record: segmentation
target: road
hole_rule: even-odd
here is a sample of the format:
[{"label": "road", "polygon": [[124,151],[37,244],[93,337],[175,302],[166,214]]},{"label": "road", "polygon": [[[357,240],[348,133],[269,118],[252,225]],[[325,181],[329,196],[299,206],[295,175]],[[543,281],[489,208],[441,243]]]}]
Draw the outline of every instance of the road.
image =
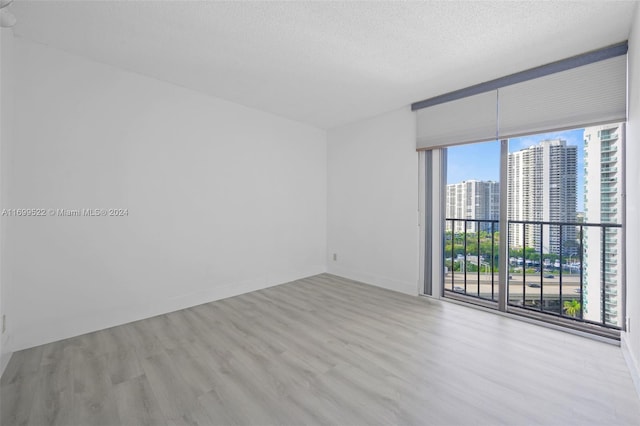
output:
[{"label": "road", "polygon": [[[511,274],[512,279],[509,279],[509,292],[511,296],[521,297],[523,293],[523,281],[525,285],[524,289],[526,297],[539,297],[542,290],[544,297],[551,297],[560,295],[560,280],[558,275],[554,275],[554,278],[543,278],[541,287],[532,287],[528,284],[541,285],[540,274],[526,274],[524,281],[522,275]],[[467,272],[467,277],[466,294],[478,295],[478,284],[480,293],[485,297],[491,297],[492,285],[492,275],[489,273],[480,273],[479,277],[477,272]],[[579,297],[580,279],[579,275],[571,274],[563,274],[562,281],[562,290],[563,298],[575,297]],[[461,293],[465,287],[464,282],[464,273],[456,272],[453,273],[449,272],[445,277],[445,288],[449,290],[455,289]],[[498,295],[498,286],[499,278],[497,272],[493,276],[493,286],[494,294]]]}]

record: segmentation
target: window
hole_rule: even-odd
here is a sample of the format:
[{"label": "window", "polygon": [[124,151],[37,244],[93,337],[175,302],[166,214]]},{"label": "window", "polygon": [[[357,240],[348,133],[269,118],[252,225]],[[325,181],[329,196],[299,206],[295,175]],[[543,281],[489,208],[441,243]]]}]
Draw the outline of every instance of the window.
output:
[{"label": "window", "polygon": [[[441,291],[424,293],[474,300],[478,303],[493,305],[503,311],[510,310],[587,326],[596,325],[602,329],[616,329],[624,325],[624,313],[618,311],[618,301],[624,297],[624,282],[620,273],[624,235],[621,231],[624,173],[620,159],[624,146],[624,120],[626,116],[626,56],[627,42],[429,99],[412,105],[417,112],[417,149],[425,152],[425,199],[431,199],[425,218],[425,253],[432,263],[425,261],[425,282],[443,283]],[[492,190],[489,178],[481,176],[452,177],[457,168],[467,168],[492,161],[499,157],[497,191]],[[459,165],[457,149],[477,149],[488,141],[500,150],[498,156],[470,154]],[[497,220],[490,210],[497,205]]]},{"label": "window", "polygon": [[[444,265],[443,296],[461,299],[474,298],[496,308],[500,292],[500,267],[506,268],[506,303],[511,308],[550,315],[558,318],[615,329],[622,323],[620,305],[622,291],[620,276],[622,253],[621,237],[622,209],[622,163],[613,158],[611,153],[621,154],[623,147],[623,122],[514,138],[505,141],[508,145],[506,183],[506,201],[500,202],[500,141],[447,147],[443,261]],[[508,257],[503,264],[500,259],[500,206],[506,207]]]},{"label": "window", "polygon": [[611,162],[608,152],[622,149],[621,123],[509,139],[508,195],[509,245],[509,267],[508,305],[613,328],[620,324],[618,306],[620,281],[617,271],[621,261],[620,233],[622,181],[617,179],[618,171],[622,172],[622,164],[615,163],[617,173],[602,172],[601,165]]}]

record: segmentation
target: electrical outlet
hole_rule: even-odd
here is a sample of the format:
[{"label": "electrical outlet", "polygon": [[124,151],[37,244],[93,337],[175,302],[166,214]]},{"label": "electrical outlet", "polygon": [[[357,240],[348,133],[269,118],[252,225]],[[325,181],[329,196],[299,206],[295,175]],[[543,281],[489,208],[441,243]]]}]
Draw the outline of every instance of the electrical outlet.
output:
[{"label": "electrical outlet", "polygon": [[333,253],[333,261],[337,261],[337,253]]}]

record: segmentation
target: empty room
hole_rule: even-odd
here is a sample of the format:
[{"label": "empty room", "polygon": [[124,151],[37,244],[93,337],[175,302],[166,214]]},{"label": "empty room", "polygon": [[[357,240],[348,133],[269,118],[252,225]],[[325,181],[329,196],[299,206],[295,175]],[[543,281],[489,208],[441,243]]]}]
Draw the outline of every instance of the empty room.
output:
[{"label": "empty room", "polygon": [[188,425],[640,425],[640,6],[638,1],[110,1],[0,0],[0,425]]}]

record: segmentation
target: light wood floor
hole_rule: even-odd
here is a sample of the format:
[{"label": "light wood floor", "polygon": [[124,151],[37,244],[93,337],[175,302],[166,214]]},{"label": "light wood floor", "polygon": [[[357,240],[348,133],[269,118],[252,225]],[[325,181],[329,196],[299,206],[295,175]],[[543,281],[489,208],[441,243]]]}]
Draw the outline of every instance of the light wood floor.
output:
[{"label": "light wood floor", "polygon": [[586,425],[640,424],[640,402],[618,347],[452,304],[399,294],[326,274],[14,353],[1,381],[1,425],[109,425],[318,424],[363,425],[392,424],[436,425],[497,424],[522,425],[539,424]]}]

